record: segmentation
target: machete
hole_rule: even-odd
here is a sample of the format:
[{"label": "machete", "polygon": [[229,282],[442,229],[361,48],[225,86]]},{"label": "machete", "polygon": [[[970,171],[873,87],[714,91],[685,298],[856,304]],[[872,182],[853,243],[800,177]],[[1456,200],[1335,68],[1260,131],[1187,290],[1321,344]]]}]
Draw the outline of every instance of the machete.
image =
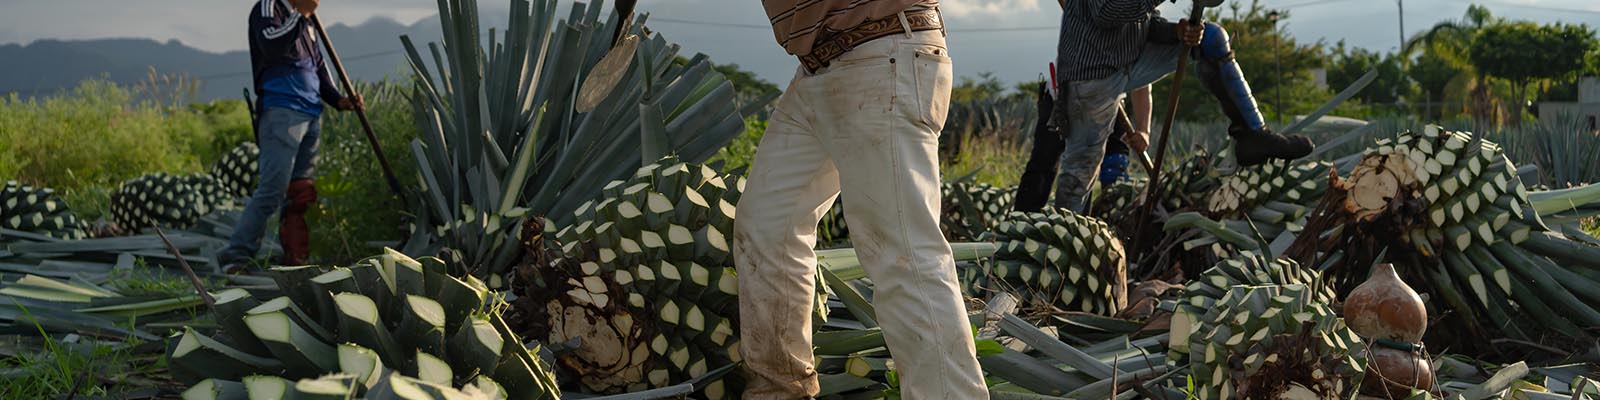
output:
[{"label": "machete", "polygon": [[630,34],[624,35],[632,23],[637,0],[619,0],[614,5],[614,11],[620,18],[614,30],[611,45],[607,52],[593,68],[581,84],[575,106],[577,112],[586,113],[595,109],[615,89],[632,62],[640,40],[639,36]]}]

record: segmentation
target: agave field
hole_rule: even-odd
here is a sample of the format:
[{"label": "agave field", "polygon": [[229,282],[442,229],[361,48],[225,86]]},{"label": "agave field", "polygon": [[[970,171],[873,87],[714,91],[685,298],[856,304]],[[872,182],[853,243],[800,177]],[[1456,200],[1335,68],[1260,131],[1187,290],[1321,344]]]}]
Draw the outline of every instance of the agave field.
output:
[{"label": "agave field", "polygon": [[[505,30],[480,28],[476,1],[441,1],[443,40],[434,44],[399,38],[412,71],[408,100],[420,133],[399,160],[416,166],[403,195],[371,206],[409,210],[393,241],[372,244],[370,257],[338,265],[270,266],[252,274],[226,275],[215,262],[254,183],[256,147],[242,143],[202,174],[176,175],[155,171],[121,185],[102,221],[83,221],[51,188],[11,181],[0,187],[0,377],[2,398],[385,399],[738,398],[741,390],[739,306],[731,235],[746,177],[708,164],[772,99],[742,99],[704,55],[685,56],[663,35],[608,12],[603,4],[576,4],[562,17],[558,0],[514,0]],[[1600,399],[1600,240],[1584,232],[1600,209],[1593,158],[1600,138],[1556,123],[1515,131],[1383,121],[1309,119],[1284,129],[1309,131],[1323,144],[1309,159],[1234,167],[1217,125],[1187,124],[1174,139],[1182,150],[1163,167],[1161,185],[1149,186],[1148,170],[1100,187],[1090,212],[1012,212],[1013,188],[951,175],[943,189],[942,231],[952,243],[987,384],[995,399],[1161,398],[1323,398]],[[849,212],[836,203],[819,224],[814,358],[824,399],[900,398],[898,375],[872,305],[874,287],[850,246]],[[958,107],[949,133],[962,144],[990,134],[1023,138],[1037,116],[1031,108],[981,102]],[[1378,284],[1408,288],[1413,304],[1369,309]],[[586,82],[596,74],[618,74],[620,83],[594,103]],[[1163,192],[1148,221],[1135,220],[1148,189]],[[633,49],[631,60],[601,62],[616,42]]]}]

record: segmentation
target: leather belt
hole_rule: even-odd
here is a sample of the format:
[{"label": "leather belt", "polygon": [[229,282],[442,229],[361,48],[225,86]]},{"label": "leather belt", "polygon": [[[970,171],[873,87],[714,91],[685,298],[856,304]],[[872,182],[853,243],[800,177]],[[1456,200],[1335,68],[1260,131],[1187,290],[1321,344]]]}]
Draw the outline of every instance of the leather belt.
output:
[{"label": "leather belt", "polygon": [[941,16],[936,8],[903,12],[880,19],[868,21],[848,30],[834,33],[827,32],[818,37],[809,54],[797,57],[809,74],[828,66],[831,61],[848,52],[863,43],[894,34],[943,29]]}]

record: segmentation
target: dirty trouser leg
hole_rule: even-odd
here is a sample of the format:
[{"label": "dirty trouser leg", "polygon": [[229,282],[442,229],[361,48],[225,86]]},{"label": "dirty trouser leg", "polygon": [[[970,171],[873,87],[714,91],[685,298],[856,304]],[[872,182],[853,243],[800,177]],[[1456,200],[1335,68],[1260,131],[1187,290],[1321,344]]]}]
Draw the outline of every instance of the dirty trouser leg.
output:
[{"label": "dirty trouser leg", "polygon": [[738,275],[741,334],[740,351],[748,381],[743,399],[797,399],[815,396],[819,390],[812,352],[812,314],[815,301],[816,227],[823,214],[839,192],[838,172],[824,150],[811,123],[813,100],[797,88],[816,78],[798,74],[779,100],[758,148],[751,174],[741,197],[734,229],[733,249]]},{"label": "dirty trouser leg", "polygon": [[1086,196],[1096,179],[1106,150],[1106,141],[1114,129],[1115,119],[1129,79],[1127,73],[1117,73],[1108,78],[1097,80],[1064,82],[1062,94],[1057,101],[1055,117],[1065,129],[1065,149],[1061,157],[1061,170],[1057,178],[1055,206],[1081,213],[1086,211]]},{"label": "dirty trouser leg", "polygon": [[230,238],[229,245],[218,254],[219,262],[225,264],[244,261],[255,256],[260,248],[260,241],[265,232],[268,219],[280,209],[301,148],[301,143],[316,120],[314,116],[283,108],[271,107],[264,110],[260,123],[259,145],[260,149],[258,185],[247,202],[239,222]]},{"label": "dirty trouser leg", "polygon": [[320,141],[320,120],[314,120],[309,123],[307,131],[300,143],[291,174],[291,180],[285,197],[286,201],[281,212],[281,221],[279,229],[280,243],[283,247],[284,255],[280,262],[285,265],[303,265],[308,262],[310,241],[309,227],[306,222],[305,214],[317,198],[314,182],[314,175]]},{"label": "dirty trouser leg", "polygon": [[1063,142],[1060,131],[1049,121],[1054,105],[1046,83],[1041,83],[1038,104],[1040,116],[1036,122],[1029,158],[1021,177],[1014,202],[1014,211],[1036,212],[1043,208],[1048,200],[1054,180],[1060,155],[1063,150]]},{"label": "dirty trouser leg", "polygon": [[816,118],[824,144],[841,172],[842,194],[852,240],[864,269],[875,285],[873,303],[900,378],[902,395],[908,399],[984,399],[988,397],[975,356],[972,337],[949,246],[939,231],[940,176],[936,145],[947,115],[953,68],[942,34],[938,30],[886,37],[857,48],[822,76],[817,85],[805,87],[806,95],[841,94],[816,103]]}]

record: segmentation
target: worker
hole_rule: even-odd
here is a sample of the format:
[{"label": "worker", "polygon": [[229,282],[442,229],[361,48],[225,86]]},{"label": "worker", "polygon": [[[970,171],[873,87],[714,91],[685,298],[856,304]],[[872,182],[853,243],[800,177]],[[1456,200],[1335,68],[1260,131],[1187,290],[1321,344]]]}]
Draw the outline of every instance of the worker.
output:
[{"label": "worker", "polygon": [[[1040,117],[1036,122],[1029,158],[1019,182],[1013,209],[1022,212],[1038,212],[1046,205],[1058,173],[1059,161],[1065,146],[1061,131],[1051,120],[1050,116],[1053,111],[1058,91],[1053,78],[1040,84],[1037,106]],[[1113,183],[1127,176],[1132,151],[1143,152],[1147,143],[1150,118],[1150,89],[1148,85],[1130,92],[1134,118],[1130,125],[1117,124],[1113,133],[1107,140],[1098,178],[1099,182]],[[1130,149],[1129,143],[1140,147],[1136,149]],[[1055,70],[1053,63],[1050,70]]]},{"label": "worker", "polygon": [[741,201],[733,242],[739,289],[741,352],[748,384],[742,399],[801,399],[815,397],[820,390],[812,352],[816,227],[824,213],[841,192],[853,243],[865,271],[875,284],[873,300],[877,317],[900,378],[902,397],[910,399],[988,399],[988,394],[975,354],[974,341],[954,267],[952,251],[939,229],[940,195],[938,138],[946,119],[952,87],[952,64],[937,0],[766,0],[762,1],[780,46],[800,59],[800,67],[777,102],[759,146]]},{"label": "worker", "polygon": [[1085,196],[1094,182],[1102,160],[1105,142],[1112,133],[1120,101],[1127,91],[1150,84],[1175,70],[1180,53],[1193,46],[1199,78],[1208,91],[1216,97],[1230,122],[1228,133],[1232,138],[1237,164],[1250,167],[1274,159],[1295,159],[1309,155],[1313,149],[1311,141],[1301,135],[1286,136],[1272,132],[1266,126],[1241,70],[1234,60],[1227,34],[1219,25],[1182,20],[1174,24],[1160,17],[1155,7],[1163,0],[1085,0],[1064,6],[1057,58],[1061,95],[1052,114],[1056,124],[1064,129],[1066,142],[1056,187],[1055,206],[1083,212],[1086,205]]},{"label": "worker", "polygon": [[218,262],[230,273],[247,272],[246,265],[257,255],[268,218],[282,210],[279,240],[285,252],[279,264],[298,265],[306,264],[309,251],[309,230],[304,217],[309,206],[317,200],[313,177],[316,162],[320,130],[320,116],[325,102],[340,110],[353,110],[363,105],[360,96],[345,96],[339,92],[325,65],[309,18],[319,6],[319,0],[260,0],[251,8],[247,28],[255,92],[259,93],[254,106],[259,117],[257,129],[259,180],[230,238],[229,245],[218,254]]}]

